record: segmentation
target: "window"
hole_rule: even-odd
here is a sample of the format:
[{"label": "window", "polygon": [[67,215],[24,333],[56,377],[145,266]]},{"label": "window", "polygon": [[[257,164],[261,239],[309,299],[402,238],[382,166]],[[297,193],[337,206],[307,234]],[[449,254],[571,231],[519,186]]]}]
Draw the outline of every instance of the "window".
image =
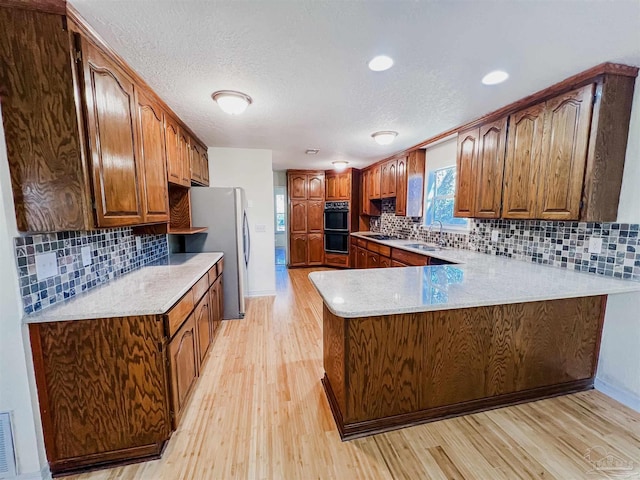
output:
[{"label": "window", "polygon": [[469,223],[467,218],[462,218],[454,217],[454,203],[456,179],[456,165],[447,167],[439,168],[428,172],[428,179],[425,200],[426,211],[425,218],[425,225],[429,226],[438,221],[442,222],[444,228],[451,230],[468,230]]},{"label": "window", "polygon": [[285,232],[285,198],[284,194],[276,194],[276,232]]}]

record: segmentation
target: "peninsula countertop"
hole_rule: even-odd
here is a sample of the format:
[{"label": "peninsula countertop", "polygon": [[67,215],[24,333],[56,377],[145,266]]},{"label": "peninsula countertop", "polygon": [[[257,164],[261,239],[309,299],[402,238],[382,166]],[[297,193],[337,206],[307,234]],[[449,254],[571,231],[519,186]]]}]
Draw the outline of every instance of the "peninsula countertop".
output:
[{"label": "peninsula countertop", "polygon": [[[419,243],[414,240],[379,240],[378,243],[457,263],[453,265],[422,267],[406,267],[313,272],[309,277],[331,312],[338,316],[348,318],[455,309],[611,294],[634,292],[640,291],[640,282],[603,277],[550,266],[537,264],[458,249],[448,249],[431,252],[426,252],[406,247],[409,243]],[[366,234],[356,234],[357,237],[368,238]]]},{"label": "peninsula countertop", "polygon": [[193,253],[191,254],[173,254],[166,258],[143,267],[135,271],[114,279],[100,286],[79,294],[64,302],[30,315],[23,316],[23,323],[45,323],[49,322],[144,315],[164,314],[214,265],[222,258],[223,253]]}]

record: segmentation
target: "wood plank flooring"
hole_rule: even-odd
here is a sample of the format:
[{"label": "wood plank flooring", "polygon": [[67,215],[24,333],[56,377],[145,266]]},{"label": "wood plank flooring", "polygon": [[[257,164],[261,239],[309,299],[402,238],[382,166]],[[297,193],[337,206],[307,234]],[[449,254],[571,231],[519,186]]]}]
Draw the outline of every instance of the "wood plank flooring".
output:
[{"label": "wood plank flooring", "polygon": [[307,279],[310,269],[282,270],[278,272],[278,296],[250,299],[246,319],[224,322],[210,353],[201,379],[179,428],[174,434],[161,460],[69,477],[80,480],[148,479],[153,480],[232,479],[476,479],[482,480],[543,479],[567,480],[623,478],[640,480],[640,415],[595,390],[432,423],[348,442],[340,442],[320,381],[323,372],[322,363],[321,300]]}]

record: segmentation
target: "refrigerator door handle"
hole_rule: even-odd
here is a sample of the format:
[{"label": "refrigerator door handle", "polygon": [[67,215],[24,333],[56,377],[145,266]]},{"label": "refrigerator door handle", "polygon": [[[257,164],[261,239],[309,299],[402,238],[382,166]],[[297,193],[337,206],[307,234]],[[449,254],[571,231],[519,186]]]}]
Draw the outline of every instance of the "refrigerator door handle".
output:
[{"label": "refrigerator door handle", "polygon": [[251,246],[250,237],[250,232],[248,223],[248,219],[245,210],[244,215],[243,223],[244,243],[244,250],[245,264],[247,267],[250,259],[250,250]]}]

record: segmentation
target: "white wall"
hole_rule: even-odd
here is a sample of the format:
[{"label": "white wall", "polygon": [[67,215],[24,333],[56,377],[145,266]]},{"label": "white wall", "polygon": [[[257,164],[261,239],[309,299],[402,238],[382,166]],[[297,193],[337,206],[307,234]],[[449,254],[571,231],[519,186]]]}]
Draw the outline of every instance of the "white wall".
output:
[{"label": "white wall", "polygon": [[31,478],[40,478],[40,470],[46,463],[40,426],[30,348],[28,337],[22,323],[21,305],[18,288],[17,273],[13,248],[13,239],[17,233],[4,133],[0,126],[0,310],[0,411],[11,411],[12,415],[19,473],[27,475]]},{"label": "white wall", "polygon": [[[636,294],[612,295],[608,297],[596,382],[596,388],[637,410],[640,411],[640,314],[640,293]],[[632,111],[632,115],[618,215],[618,221],[622,223],[640,223],[640,78],[636,82]]]},{"label": "white wall", "polygon": [[[272,151],[260,149],[218,148],[208,148],[209,157],[211,186],[220,187],[243,187],[246,193],[248,205],[247,213],[251,232],[251,255],[248,274],[248,296],[275,295],[275,256],[274,233],[274,205],[272,159]],[[264,226],[263,232],[256,231],[258,226]]]}]

